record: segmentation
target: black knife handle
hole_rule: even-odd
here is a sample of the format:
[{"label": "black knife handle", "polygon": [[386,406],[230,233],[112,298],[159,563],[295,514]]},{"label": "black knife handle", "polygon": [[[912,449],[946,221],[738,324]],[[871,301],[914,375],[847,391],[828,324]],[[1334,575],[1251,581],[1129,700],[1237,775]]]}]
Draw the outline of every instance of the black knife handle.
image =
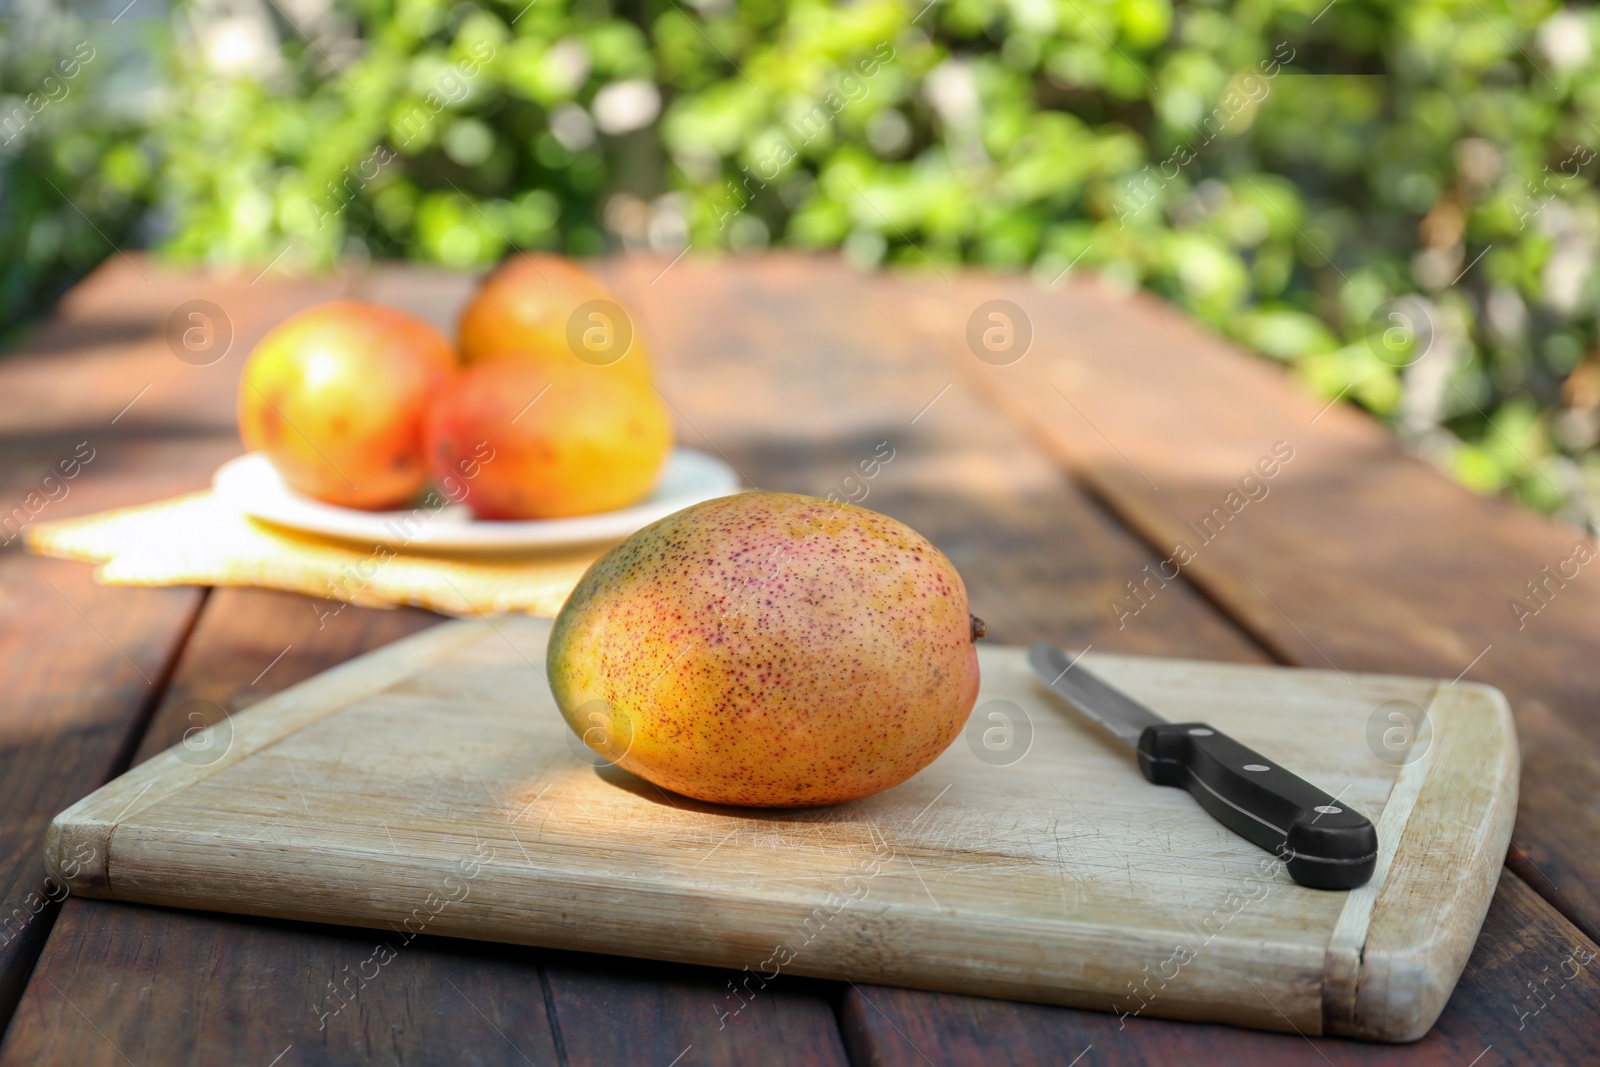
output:
[{"label": "black knife handle", "polygon": [[1186,789],[1208,813],[1235,832],[1284,859],[1289,874],[1297,883],[1312,888],[1338,890],[1357,888],[1369,881],[1376,864],[1378,844],[1375,828],[1367,818],[1288,771],[1203,722],[1151,725],[1143,731],[1138,746],[1139,766],[1149,782]]}]

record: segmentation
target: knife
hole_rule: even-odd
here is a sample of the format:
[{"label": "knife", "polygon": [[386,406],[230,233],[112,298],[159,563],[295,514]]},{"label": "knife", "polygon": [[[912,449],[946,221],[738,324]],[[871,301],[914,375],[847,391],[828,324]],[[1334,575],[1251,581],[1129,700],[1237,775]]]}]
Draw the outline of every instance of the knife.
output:
[{"label": "knife", "polygon": [[1141,772],[1153,784],[1186,788],[1204,810],[1235,832],[1284,859],[1289,875],[1299,884],[1316,889],[1343,890],[1362,886],[1370,879],[1376,864],[1378,845],[1376,830],[1368,818],[1204,722],[1171,723],[1089,672],[1052,644],[1041,642],[1030,646],[1028,657],[1033,674],[1050,689],[1136,751]]}]

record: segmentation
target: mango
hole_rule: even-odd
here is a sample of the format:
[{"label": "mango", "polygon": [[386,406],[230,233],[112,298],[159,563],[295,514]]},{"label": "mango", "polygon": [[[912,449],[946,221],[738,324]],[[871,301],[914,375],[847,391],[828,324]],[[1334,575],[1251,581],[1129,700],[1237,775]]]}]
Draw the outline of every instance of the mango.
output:
[{"label": "mango", "polygon": [[578,366],[607,377],[623,378],[645,386],[651,382],[651,361],[633,320],[608,287],[571,260],[547,253],[520,253],[504,261],[482,283],[458,319],[458,346],[463,362],[470,365],[511,356],[537,367]]},{"label": "mango", "polygon": [[856,506],[801,495],[757,492],[716,499],[678,511],[623,540],[588,569],[555,620],[547,655],[547,677],[563,717],[589,747],[616,765],[666,789],[706,802],[767,807],[817,806],[866,797],[903,782],[936,758],[959,735],[975,701],[980,678],[975,644],[983,626],[969,615],[966,588],[951,562],[922,536],[894,519]]},{"label": "mango", "polygon": [[566,365],[536,366],[508,357],[468,367],[429,407],[425,429],[429,462],[440,484],[464,486],[464,501],[478,518],[496,520],[550,519],[583,515],[625,507],[650,494],[671,447],[671,425],[663,403],[651,388]]},{"label": "mango", "polygon": [[313,498],[353,508],[382,509],[403,506],[422,491],[430,474],[424,453],[423,422],[429,402],[455,375],[455,355],[445,338],[429,324],[392,309],[345,301],[321,304],[290,317],[266,335],[248,357],[239,386],[238,413],[242,441],[248,449],[265,453],[290,487]]}]

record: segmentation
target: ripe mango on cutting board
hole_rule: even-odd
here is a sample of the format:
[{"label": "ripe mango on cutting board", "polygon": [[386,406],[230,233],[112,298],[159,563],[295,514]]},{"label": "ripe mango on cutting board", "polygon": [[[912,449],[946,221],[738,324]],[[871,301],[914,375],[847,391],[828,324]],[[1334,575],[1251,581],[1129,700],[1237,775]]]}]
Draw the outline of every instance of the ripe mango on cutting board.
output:
[{"label": "ripe mango on cutting board", "polygon": [[707,802],[773,807],[824,805],[868,796],[903,782],[935,759],[960,732],[977,697],[979,673],[975,642],[982,626],[969,615],[966,589],[951,562],[926,539],[892,518],[854,506],[795,494],[747,493],[694,505],[639,531],[596,562],[580,582],[555,623],[548,651],[548,677],[562,714],[585,743],[609,761],[667,789]]}]

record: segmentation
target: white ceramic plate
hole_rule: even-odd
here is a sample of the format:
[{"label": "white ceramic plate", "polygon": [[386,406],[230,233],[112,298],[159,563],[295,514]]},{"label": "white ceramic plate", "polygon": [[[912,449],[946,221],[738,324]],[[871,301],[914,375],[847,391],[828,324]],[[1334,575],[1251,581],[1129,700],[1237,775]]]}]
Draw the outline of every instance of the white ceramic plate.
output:
[{"label": "white ceramic plate", "polygon": [[213,486],[218,496],[251,516],[303,531],[373,544],[487,552],[552,547],[618,539],[691,504],[739,491],[739,475],[720,458],[680,446],[670,455],[653,493],[639,504],[619,510],[578,517],[532,521],[480,521],[463,505],[449,504],[436,510],[420,505],[410,510],[379,512],[352,509],[311,499],[289,488],[264,454],[252,453],[227,462],[215,473]]}]

